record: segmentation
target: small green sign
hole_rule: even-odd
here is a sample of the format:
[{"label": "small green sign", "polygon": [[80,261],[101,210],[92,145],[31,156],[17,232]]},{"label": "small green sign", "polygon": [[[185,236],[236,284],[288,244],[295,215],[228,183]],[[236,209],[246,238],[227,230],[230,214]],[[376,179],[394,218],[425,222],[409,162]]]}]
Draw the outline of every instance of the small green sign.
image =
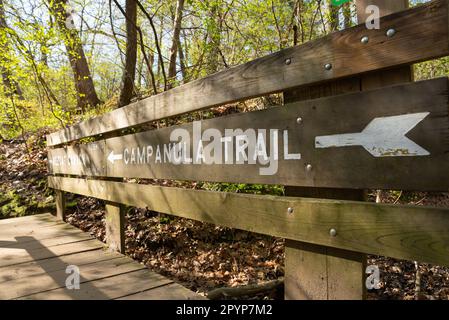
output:
[{"label": "small green sign", "polygon": [[332,0],[332,5],[337,6],[339,6],[352,0]]}]

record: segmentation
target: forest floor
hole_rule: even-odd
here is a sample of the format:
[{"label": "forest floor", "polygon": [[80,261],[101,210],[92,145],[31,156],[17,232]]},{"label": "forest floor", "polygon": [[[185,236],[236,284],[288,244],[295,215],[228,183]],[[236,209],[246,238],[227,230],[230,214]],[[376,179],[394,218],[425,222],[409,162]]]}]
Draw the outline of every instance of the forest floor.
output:
[{"label": "forest floor", "polygon": [[[184,285],[190,289],[204,294],[217,287],[232,287],[262,283],[283,277],[284,273],[284,240],[239,230],[227,228],[166,215],[144,209],[128,208],[126,215],[126,254],[143,263],[153,270]],[[19,216],[54,210],[54,199],[51,191],[46,188],[47,165],[44,138],[45,132],[41,131],[27,139],[30,152],[27,153],[23,142],[15,140],[0,142],[0,218]],[[416,280],[417,270],[414,262],[374,256],[368,256],[368,265],[378,265],[380,272],[380,289],[368,291],[368,299],[423,299],[427,300],[442,299],[449,299],[449,268],[417,263],[420,281],[417,289]],[[72,195],[68,202],[68,211],[67,222],[78,227],[104,242],[105,238],[104,217],[104,203],[95,199]],[[384,192],[381,195],[382,202],[436,206],[449,208],[449,195],[444,193],[418,193]],[[254,296],[243,297],[249,299],[283,299],[282,286],[275,290]],[[182,187],[193,187],[187,183]],[[161,181],[165,186],[167,181]]]}]

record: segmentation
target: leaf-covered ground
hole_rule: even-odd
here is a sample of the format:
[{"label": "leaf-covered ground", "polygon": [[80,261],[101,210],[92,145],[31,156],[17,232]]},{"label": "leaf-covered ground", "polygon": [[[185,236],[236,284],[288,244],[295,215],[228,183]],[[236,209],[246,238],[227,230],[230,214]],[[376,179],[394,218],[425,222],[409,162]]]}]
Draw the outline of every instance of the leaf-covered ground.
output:
[{"label": "leaf-covered ground", "polygon": [[46,177],[47,156],[44,144],[44,130],[38,134],[34,135],[29,138],[28,145],[31,151],[27,152],[24,142],[20,140],[3,141],[0,145],[0,218],[5,217],[23,216],[32,213],[36,213],[48,211],[54,206],[54,200],[47,188]]},{"label": "leaf-covered ground", "polygon": [[[126,217],[126,254],[139,261],[143,262],[153,270],[177,281],[195,291],[205,292],[220,286],[237,286],[275,279],[283,275],[283,253],[284,249],[283,240],[238,230],[221,227],[166,215],[142,209],[129,208]],[[68,217],[67,221],[86,231],[103,241],[105,237],[104,218],[102,206],[96,199],[80,199],[79,204]]]},{"label": "leaf-covered ground", "polygon": [[[214,288],[225,286],[239,286],[263,282],[284,277],[284,240],[275,238],[175,217],[143,209],[128,208],[126,216],[126,254],[145,264],[150,268],[198,292],[205,293]],[[5,141],[0,144],[0,216],[6,218],[51,210],[54,206],[54,200],[46,186],[46,153],[44,148],[43,133],[30,138],[28,145],[31,149],[29,153],[25,151],[24,144],[18,141]],[[379,265],[381,281],[380,289],[368,291],[368,299],[449,299],[449,268],[417,263],[419,274],[413,261],[402,261],[384,257],[368,256],[368,264]],[[69,208],[67,221],[103,241],[105,237],[104,218],[104,203],[95,199],[72,195],[68,202]],[[382,202],[449,207],[449,198],[447,194],[384,192],[380,194]],[[256,299],[283,299],[282,287],[272,292],[245,298]],[[184,187],[196,187],[191,184],[185,184]],[[169,183],[160,181],[156,183]]]}]

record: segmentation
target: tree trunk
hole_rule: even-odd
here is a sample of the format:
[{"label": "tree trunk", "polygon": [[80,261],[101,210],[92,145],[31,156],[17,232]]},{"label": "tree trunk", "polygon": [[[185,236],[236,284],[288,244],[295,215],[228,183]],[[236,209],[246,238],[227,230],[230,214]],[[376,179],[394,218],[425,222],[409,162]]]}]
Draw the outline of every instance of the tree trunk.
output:
[{"label": "tree trunk", "polygon": [[328,4],[329,8],[329,16],[331,32],[335,31],[338,29],[339,23],[339,7],[332,4],[330,0]]},{"label": "tree trunk", "polygon": [[77,101],[78,107],[84,112],[90,107],[95,107],[101,102],[96,93],[91,75],[78,32],[71,24],[71,14],[69,11],[68,0],[49,0],[50,8],[52,14],[57,22],[58,26],[63,34],[67,53],[72,68],[77,96]]},{"label": "tree trunk", "polygon": [[345,3],[343,6],[343,11],[344,25],[344,29],[350,28],[352,25],[351,7],[351,3]]},{"label": "tree trunk", "polygon": [[178,45],[178,50],[179,58],[180,62],[181,72],[183,83],[187,82],[186,81],[186,73],[185,58],[184,53],[181,42],[179,40]]},{"label": "tree trunk", "polygon": [[[0,54],[0,70],[2,77],[3,83],[5,87],[7,95],[16,94],[20,100],[24,100],[23,96],[22,91],[18,83],[14,80],[10,69],[9,68],[10,63],[11,63],[5,54]],[[4,4],[3,0],[0,0],[0,34],[2,37],[0,40],[0,53],[3,51],[9,52],[10,48],[9,40],[6,35],[8,27],[6,21],[4,8]]]},{"label": "tree trunk", "polygon": [[[157,62],[157,81],[160,82],[160,80],[163,76],[163,71],[164,67],[163,62],[163,58],[158,51]],[[159,37],[155,31],[154,34],[155,42],[157,42],[162,45],[162,38],[164,25],[164,21],[162,18],[160,21]],[[162,71],[162,76],[161,74]]]},{"label": "tree trunk", "polygon": [[[150,68],[147,68],[146,73],[145,82],[145,86],[146,88],[150,88],[152,85],[152,77],[150,71],[151,71]],[[149,64],[151,67],[152,68],[154,64],[154,55],[151,51],[149,54]]]},{"label": "tree trunk", "polygon": [[123,84],[119,100],[119,107],[122,107],[130,103],[132,97],[134,93],[134,84],[136,67],[137,51],[137,30],[135,26],[137,25],[137,5],[135,0],[126,0],[126,15],[128,18],[126,22],[127,41],[126,46],[125,69],[123,75]]},{"label": "tree trunk", "polygon": [[184,7],[184,0],[177,0],[176,11],[174,22],[173,30],[174,30],[171,48],[170,49],[170,54],[169,69],[168,76],[171,81],[176,77],[176,63],[178,50],[178,46],[180,42],[180,35],[182,16],[183,11]]},{"label": "tree trunk", "polygon": [[138,56],[137,58],[138,62],[136,77],[137,76],[135,87],[135,92],[137,95],[137,88],[140,88],[144,82],[145,80],[145,76],[143,70],[144,70],[145,58],[141,56],[140,60]]},{"label": "tree trunk", "polygon": [[221,20],[220,3],[212,3],[209,8],[209,12],[211,19],[212,25],[209,29],[210,31],[208,35],[207,50],[207,57],[206,61],[207,65],[206,69],[207,75],[213,74],[218,71],[218,64],[220,52],[221,34]]}]

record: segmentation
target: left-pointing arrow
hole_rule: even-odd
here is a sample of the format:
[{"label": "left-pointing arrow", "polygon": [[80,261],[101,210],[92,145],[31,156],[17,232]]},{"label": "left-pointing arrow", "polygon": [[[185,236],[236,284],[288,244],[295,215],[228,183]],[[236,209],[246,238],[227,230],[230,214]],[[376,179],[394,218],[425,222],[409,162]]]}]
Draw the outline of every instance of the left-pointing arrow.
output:
[{"label": "left-pointing arrow", "polygon": [[315,148],[345,147],[350,146],[363,146],[369,153],[375,157],[419,156],[426,156],[430,154],[429,152],[405,136],[412,129],[425,118],[429,115],[429,112],[421,112],[423,113],[406,114],[402,115],[376,118],[369,123],[362,132],[358,133],[341,134],[325,136],[317,136],[315,139]]},{"label": "left-pointing arrow", "polygon": [[107,160],[113,164],[115,163],[113,162],[117,160],[121,160],[123,159],[123,155],[121,154],[115,154],[113,153],[115,152],[111,151],[107,159],[109,159]]}]

